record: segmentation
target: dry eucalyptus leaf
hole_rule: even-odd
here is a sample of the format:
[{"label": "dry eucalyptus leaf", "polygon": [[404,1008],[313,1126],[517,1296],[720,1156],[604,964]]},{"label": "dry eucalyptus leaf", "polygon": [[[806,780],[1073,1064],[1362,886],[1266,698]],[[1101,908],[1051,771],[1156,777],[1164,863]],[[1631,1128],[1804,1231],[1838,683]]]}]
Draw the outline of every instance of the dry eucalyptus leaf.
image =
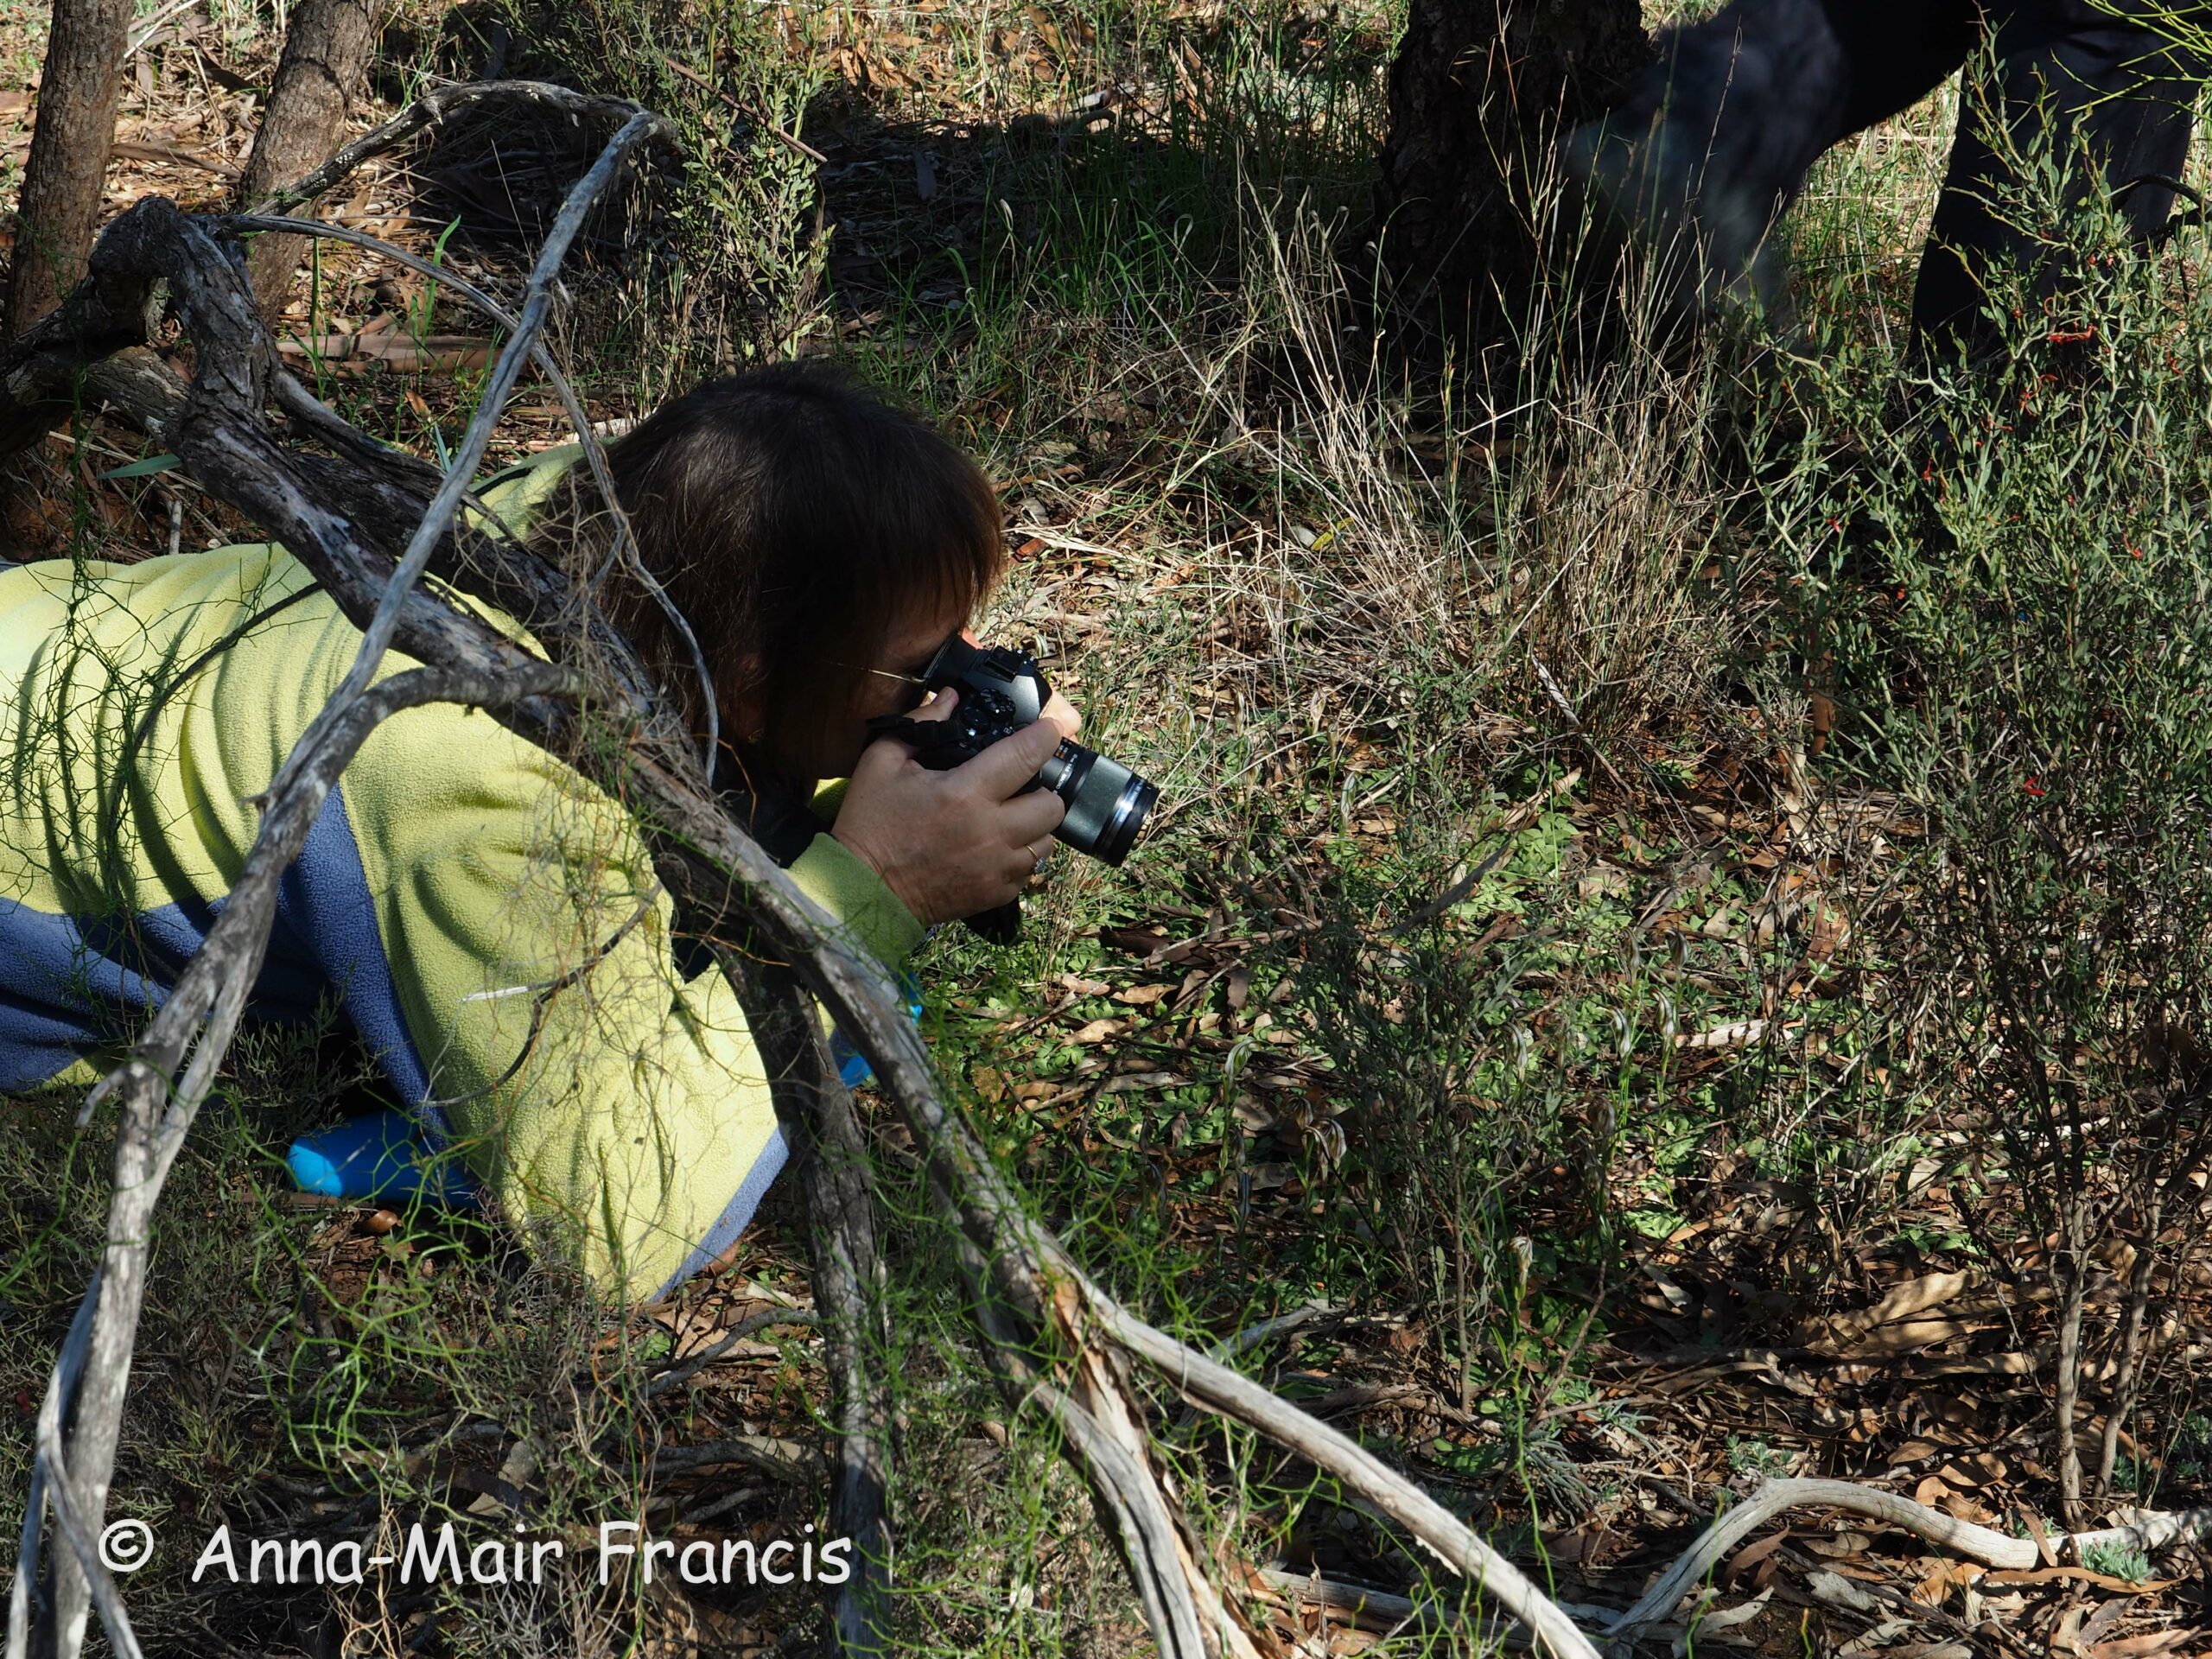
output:
[{"label": "dry eucalyptus leaf", "polygon": [[1153,983],[1133,987],[1114,993],[1114,1000],[1134,1007],[1149,1007],[1171,993],[1174,988],[1172,985],[1162,983]]},{"label": "dry eucalyptus leaf", "polygon": [[1986,1570],[1979,1564],[1935,1558],[1922,1580],[1910,1593],[1914,1600],[1930,1606],[1941,1605],[1953,1590],[1970,1587],[1984,1575]]},{"label": "dry eucalyptus leaf", "polygon": [[2031,1569],[1992,1571],[1985,1581],[1993,1586],[2038,1585],[2072,1581],[2089,1584],[2120,1594],[2138,1595],[2153,1594],[2175,1586],[2180,1580],[2171,1580],[2133,1582],[2082,1567],[2063,1565]]},{"label": "dry eucalyptus leaf", "polygon": [[1851,936],[1850,924],[1831,901],[1823,899],[1818,901],[1815,919],[1808,935],[1806,954],[1815,961],[1827,961],[1848,943]]},{"label": "dry eucalyptus leaf", "polygon": [[1773,1554],[1791,1535],[1786,1528],[1738,1550],[1723,1570],[1724,1576],[1732,1579],[1741,1575]]},{"label": "dry eucalyptus leaf", "polygon": [[1987,1526],[1993,1524],[1997,1519],[1995,1513],[1987,1506],[1966,1494],[1954,1491],[1946,1494],[1940,1506],[1954,1517],[1974,1524]]},{"label": "dry eucalyptus leaf", "polygon": [[2105,1637],[2133,1605],[2132,1598],[2120,1597],[2107,1601],[2096,1608],[2082,1627],[2077,1637],[2078,1644],[2084,1649],[2092,1649]]},{"label": "dry eucalyptus leaf", "polygon": [[1822,1535],[1816,1535],[1799,1540],[1811,1553],[1829,1559],[1839,1559],[1863,1554],[1872,1547],[1873,1537],[1866,1532],[1846,1530]]},{"label": "dry eucalyptus leaf", "polygon": [[2194,1649],[2201,1651],[2204,1638],[2202,1632],[2189,1629],[2172,1629],[2101,1642],[2089,1650],[2088,1659],[2154,1659],[2154,1656]]}]

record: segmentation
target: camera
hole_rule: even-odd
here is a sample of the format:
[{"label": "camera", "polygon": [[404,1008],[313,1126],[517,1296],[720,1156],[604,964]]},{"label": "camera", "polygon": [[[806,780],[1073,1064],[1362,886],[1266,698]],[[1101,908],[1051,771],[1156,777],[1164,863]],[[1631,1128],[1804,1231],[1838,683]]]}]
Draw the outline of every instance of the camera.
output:
[{"label": "camera", "polygon": [[[941,646],[921,676],[929,690],[953,689],[959,698],[949,719],[925,721],[899,715],[870,721],[871,737],[893,736],[912,746],[920,764],[933,769],[950,770],[1039,719],[1052,691],[1033,656],[1015,650],[976,646],[956,632]],[[1065,738],[1027,788],[1047,788],[1065,803],[1066,815],[1054,833],[1064,843],[1114,867],[1122,864],[1159,793],[1155,785],[1134,771]]]}]

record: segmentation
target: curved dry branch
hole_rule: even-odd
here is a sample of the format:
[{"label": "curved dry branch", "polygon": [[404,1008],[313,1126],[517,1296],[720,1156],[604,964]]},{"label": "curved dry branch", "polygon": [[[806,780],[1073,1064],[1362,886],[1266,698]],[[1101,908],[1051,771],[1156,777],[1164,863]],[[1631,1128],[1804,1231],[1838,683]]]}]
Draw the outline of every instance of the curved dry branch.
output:
[{"label": "curved dry branch", "polygon": [[[720,745],[719,711],[712,673],[690,621],[643,560],[626,513],[621,507],[603,447],[574,387],[543,341],[531,340],[531,359],[562,403],[592,475],[600,504],[614,524],[613,554],[651,595],[687,649],[700,684],[702,707],[708,728],[703,738],[704,763],[710,773]],[[467,300],[500,327],[518,333],[522,324],[488,295],[447,269],[365,232],[318,222],[260,214],[230,215],[227,222],[243,231],[278,231],[340,240],[378,254],[444,285]],[[397,467],[436,476],[427,465],[364,435],[309,395],[294,377],[285,372],[278,382],[279,400],[333,441],[357,447],[364,445]],[[588,600],[605,578],[602,570],[582,595],[563,590],[565,600]]]},{"label": "curved dry branch", "polygon": [[[1811,1506],[1838,1509],[1899,1529],[1941,1548],[1992,1567],[2025,1570],[2039,1567],[2044,1560],[2037,1543],[1956,1519],[1904,1497],[1853,1483],[1825,1478],[1789,1478],[1766,1481],[1749,1499],[1712,1523],[1640,1600],[1611,1623],[1606,1634],[1624,1638],[1671,1614],[1682,1598],[1743,1541],[1787,1510]],[[2052,1536],[2054,1549],[2070,1550],[2077,1561],[2085,1551],[2117,1543],[2153,1553],[2212,1533],[2212,1507],[2177,1513],[2145,1513],[2124,1526]]]},{"label": "curved dry branch", "polygon": [[650,1399],[679,1388],[728,1354],[740,1344],[761,1332],[781,1326],[814,1326],[822,1323],[821,1314],[811,1310],[775,1307],[750,1316],[722,1332],[713,1343],[649,1380],[643,1391],[644,1397]]},{"label": "curved dry branch", "polygon": [[1259,1431],[1328,1473],[1406,1528],[1445,1565],[1477,1585],[1483,1594],[1529,1629],[1544,1649],[1562,1659],[1597,1659],[1595,1646],[1546,1594],[1425,1491],[1346,1436],[1259,1384],[1131,1315],[1086,1280],[1083,1281],[1088,1308],[1108,1336],[1152,1365],[1191,1399]]},{"label": "curved dry branch", "polygon": [[98,1608],[112,1646],[125,1659],[143,1659],[143,1650],[118,1590],[99,1554],[97,1531],[79,1511],[62,1444],[60,1391],[50,1389],[35,1421],[35,1465],[44,1476],[46,1501],[86,1582],[91,1601]]},{"label": "curved dry branch", "polygon": [[[42,1542],[47,1478],[38,1459],[34,1456],[26,1492],[24,1515],[19,1539],[18,1569],[12,1582],[5,1650],[10,1659],[22,1659],[28,1652],[33,1612],[42,1620],[50,1610],[50,1599],[29,1567],[40,1560]],[[99,1294],[99,1270],[96,1265],[84,1300],[80,1302],[49,1378],[45,1396],[59,1417],[64,1402],[74,1396],[88,1347],[91,1325]]]},{"label": "curved dry branch", "polygon": [[497,361],[481,396],[477,412],[449,464],[445,481],[433,498],[365,626],[356,658],[332,699],[333,707],[346,706],[365,692],[398,626],[401,611],[454,518],[532,344],[544,322],[560,265],[590,208],[611,183],[632,147],[661,129],[659,118],[642,110],[633,114],[565,200],[531,272],[515,331]]},{"label": "curved dry branch", "polygon": [[[1014,1409],[1040,1408],[1058,1430],[1069,1455],[1090,1486],[1102,1522],[1109,1526],[1157,1646],[1169,1656],[1207,1653],[1198,1600],[1182,1570],[1188,1557],[1179,1541],[1175,1522],[1142,1467],[1104,1429],[1091,1411],[1056,1385],[1032,1358],[1025,1333],[994,1288],[991,1266],[975,1243],[962,1236],[957,1241],[960,1267],[974,1296],[977,1323],[989,1342],[985,1356]],[[1249,1633],[1239,1630],[1240,1653],[1250,1650]]]}]

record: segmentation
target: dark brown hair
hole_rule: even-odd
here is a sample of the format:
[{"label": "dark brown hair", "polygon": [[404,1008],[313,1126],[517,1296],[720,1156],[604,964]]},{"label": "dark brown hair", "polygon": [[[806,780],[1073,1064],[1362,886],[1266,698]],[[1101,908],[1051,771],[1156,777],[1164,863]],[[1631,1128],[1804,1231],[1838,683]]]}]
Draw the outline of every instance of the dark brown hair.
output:
[{"label": "dark brown hair", "polygon": [[[969,456],[921,421],[826,366],[786,363],[709,382],[658,409],[608,451],[613,481],[646,565],[690,623],[723,698],[747,688],[761,698],[766,729],[756,758],[788,779],[802,774],[796,751],[851,709],[861,677],[899,620],[918,610],[968,611],[982,600],[1003,569],[1002,513],[990,485]],[[698,715],[696,679],[690,652],[656,603],[626,579],[608,599],[616,620],[664,685]]]}]

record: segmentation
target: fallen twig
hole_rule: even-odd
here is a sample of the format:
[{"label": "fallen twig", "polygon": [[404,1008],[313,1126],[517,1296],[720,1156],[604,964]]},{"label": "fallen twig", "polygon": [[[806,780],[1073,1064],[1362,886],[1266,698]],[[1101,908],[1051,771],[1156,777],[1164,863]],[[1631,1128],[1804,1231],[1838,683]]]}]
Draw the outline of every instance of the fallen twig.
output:
[{"label": "fallen twig", "polygon": [[655,1475],[741,1462],[789,1483],[807,1483],[821,1473],[821,1459],[811,1448],[792,1441],[758,1436],[747,1436],[685,1446],[664,1448],[654,1454],[651,1464]]},{"label": "fallen twig", "polygon": [[1340,1313],[1342,1305],[1314,1300],[1287,1313],[1248,1325],[1213,1345],[1211,1357],[1224,1364],[1243,1353],[1293,1332],[1314,1321]]},{"label": "fallen twig", "polygon": [[458,335],[413,335],[399,327],[387,327],[350,333],[285,339],[278,348],[286,356],[306,359],[326,368],[381,367],[397,372],[452,372],[482,368],[492,358],[493,344],[489,340]]},{"label": "fallen twig", "polygon": [[135,140],[118,139],[112,144],[112,154],[120,158],[172,163],[196,168],[232,180],[243,176],[243,168],[210,149],[188,149],[171,144]]},{"label": "fallen twig", "polygon": [[[1845,1481],[1812,1478],[1766,1481],[1750,1498],[1717,1520],[1684,1552],[1644,1596],[1605,1630],[1616,1638],[1630,1637],[1671,1613],[1684,1594],[1754,1532],[1785,1510],[1802,1506],[1822,1506],[1861,1515],[1912,1534],[1930,1544],[1993,1567],[2024,1570],[2042,1565],[2037,1544],[1948,1516],[1900,1495]],[[2174,1513],[2140,1512],[2124,1526],[2058,1535],[2050,1541],[2054,1548],[2080,1555],[2091,1549],[2117,1543],[2152,1554],[2212,1532],[2212,1507]]]}]

